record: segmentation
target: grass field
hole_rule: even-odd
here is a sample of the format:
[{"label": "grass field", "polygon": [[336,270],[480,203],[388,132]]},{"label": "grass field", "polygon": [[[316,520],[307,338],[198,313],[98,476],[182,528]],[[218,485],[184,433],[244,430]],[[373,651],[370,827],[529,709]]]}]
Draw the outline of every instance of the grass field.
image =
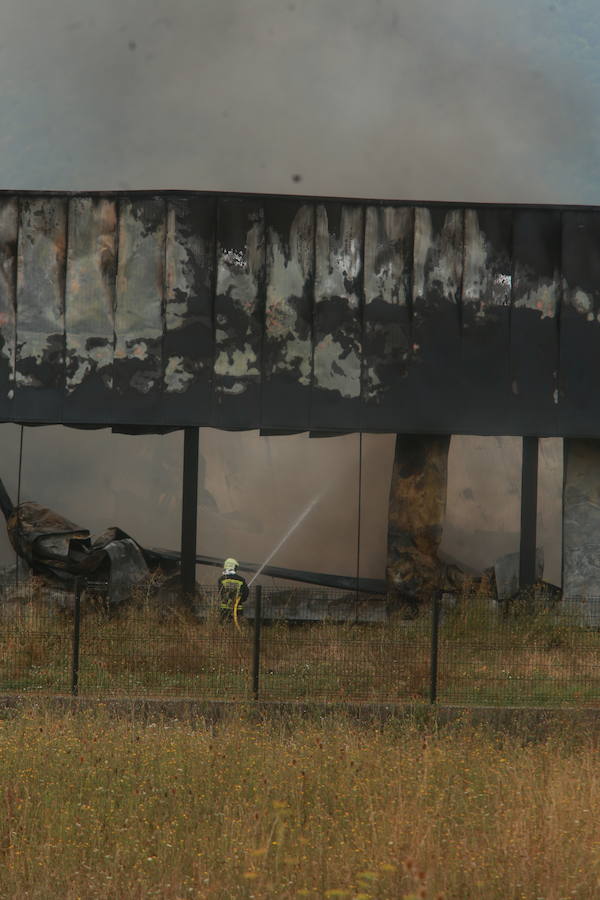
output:
[{"label": "grass field", "polygon": [[95,713],[52,714],[41,705],[0,720],[0,895],[7,900],[92,900],[208,898],[299,898],[497,900],[593,900],[600,895],[600,862],[598,736],[558,733],[538,741],[501,735],[463,725],[444,730],[393,721],[380,730],[337,717],[254,722],[242,712],[220,723],[193,728],[181,720],[147,724],[111,719],[101,707]]},{"label": "grass field", "polygon": [[[600,701],[600,631],[580,627],[555,608],[523,609],[503,618],[485,597],[462,597],[454,610],[446,612],[440,628],[438,694],[439,702],[508,705],[598,705]],[[143,602],[111,617],[98,607],[83,605],[79,686],[81,695],[160,695],[242,699],[251,696],[253,627],[244,622],[238,632],[232,623],[220,624],[216,615],[201,623],[182,607],[161,610]],[[272,626],[263,627],[260,678],[260,695],[266,699],[402,702],[427,701],[429,692],[431,613],[426,609],[415,619],[394,618],[389,624],[366,626],[323,624],[302,627]],[[58,611],[34,597],[30,602],[5,604],[0,613],[0,692],[65,692],[69,690],[73,620],[72,611]]]}]

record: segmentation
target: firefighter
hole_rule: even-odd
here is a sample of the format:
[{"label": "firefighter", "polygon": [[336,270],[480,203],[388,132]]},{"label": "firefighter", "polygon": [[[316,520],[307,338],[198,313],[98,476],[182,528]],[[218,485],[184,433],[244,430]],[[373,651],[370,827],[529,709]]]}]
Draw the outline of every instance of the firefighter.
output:
[{"label": "firefighter", "polygon": [[224,563],[223,572],[219,579],[219,592],[221,619],[226,620],[231,619],[236,614],[242,613],[243,605],[247,598],[249,592],[247,584],[244,578],[237,571],[239,564],[234,558],[227,558]]}]

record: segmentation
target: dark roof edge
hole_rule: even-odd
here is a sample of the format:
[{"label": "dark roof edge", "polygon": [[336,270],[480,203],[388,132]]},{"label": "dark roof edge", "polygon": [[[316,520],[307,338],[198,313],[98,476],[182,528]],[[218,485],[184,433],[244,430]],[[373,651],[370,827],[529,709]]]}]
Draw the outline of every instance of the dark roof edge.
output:
[{"label": "dark roof edge", "polygon": [[483,208],[506,209],[580,211],[600,211],[600,204],[571,204],[488,202],[457,200],[388,199],[384,198],[333,196],[247,192],[234,192],[210,190],[158,189],[114,190],[50,190],[0,189],[0,199],[7,197],[107,197],[116,198],[160,196],[169,197],[203,196],[208,197],[218,197],[223,199],[276,200],[315,203],[340,203],[376,206],[429,207],[481,209]]}]

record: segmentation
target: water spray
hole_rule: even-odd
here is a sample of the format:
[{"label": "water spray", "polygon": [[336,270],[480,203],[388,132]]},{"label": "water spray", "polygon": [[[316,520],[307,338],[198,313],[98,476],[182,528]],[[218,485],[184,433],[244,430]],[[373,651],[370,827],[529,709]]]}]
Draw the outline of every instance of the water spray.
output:
[{"label": "water spray", "polygon": [[247,585],[250,587],[263,570],[269,563],[280,549],[318,503],[323,495],[322,491],[313,498],[302,512],[289,528],[277,545],[273,549],[250,580]]}]

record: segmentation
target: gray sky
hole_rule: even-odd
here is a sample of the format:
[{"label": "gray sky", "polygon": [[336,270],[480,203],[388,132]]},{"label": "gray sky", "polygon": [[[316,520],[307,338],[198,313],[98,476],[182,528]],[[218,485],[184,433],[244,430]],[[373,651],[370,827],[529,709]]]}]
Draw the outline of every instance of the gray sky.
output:
[{"label": "gray sky", "polygon": [[304,176],[299,188],[306,193],[432,199],[580,202],[599,202],[597,150],[600,115],[600,17],[595,0],[373,0],[104,0],[3,0],[0,10],[0,50],[2,186],[6,188],[178,188],[297,192],[292,173]]},{"label": "gray sky", "polygon": [[[0,6],[0,187],[8,189],[172,188],[486,201],[600,203],[598,140],[600,121],[600,6],[592,0],[281,0],[4,0]],[[275,563],[353,572],[356,522],[356,438],[310,441],[304,437],[267,441],[207,431],[202,438],[206,461],[198,547],[212,554],[263,557],[321,484],[333,485],[332,492]],[[117,523],[148,543],[176,545],[179,535],[180,435],[143,439],[51,428],[26,431],[23,496],[47,503],[95,531]],[[498,549],[515,546],[518,523],[518,450],[512,442],[453,442],[449,513],[451,548],[484,565]],[[363,574],[381,575],[385,557],[386,498],[392,440],[372,437],[366,444]],[[556,548],[559,507],[560,447],[548,447],[545,459],[549,543]],[[2,475],[15,490],[17,429],[0,425]],[[487,544],[469,543],[469,528],[488,534]],[[490,536],[499,531],[511,536],[504,543]]]}]

